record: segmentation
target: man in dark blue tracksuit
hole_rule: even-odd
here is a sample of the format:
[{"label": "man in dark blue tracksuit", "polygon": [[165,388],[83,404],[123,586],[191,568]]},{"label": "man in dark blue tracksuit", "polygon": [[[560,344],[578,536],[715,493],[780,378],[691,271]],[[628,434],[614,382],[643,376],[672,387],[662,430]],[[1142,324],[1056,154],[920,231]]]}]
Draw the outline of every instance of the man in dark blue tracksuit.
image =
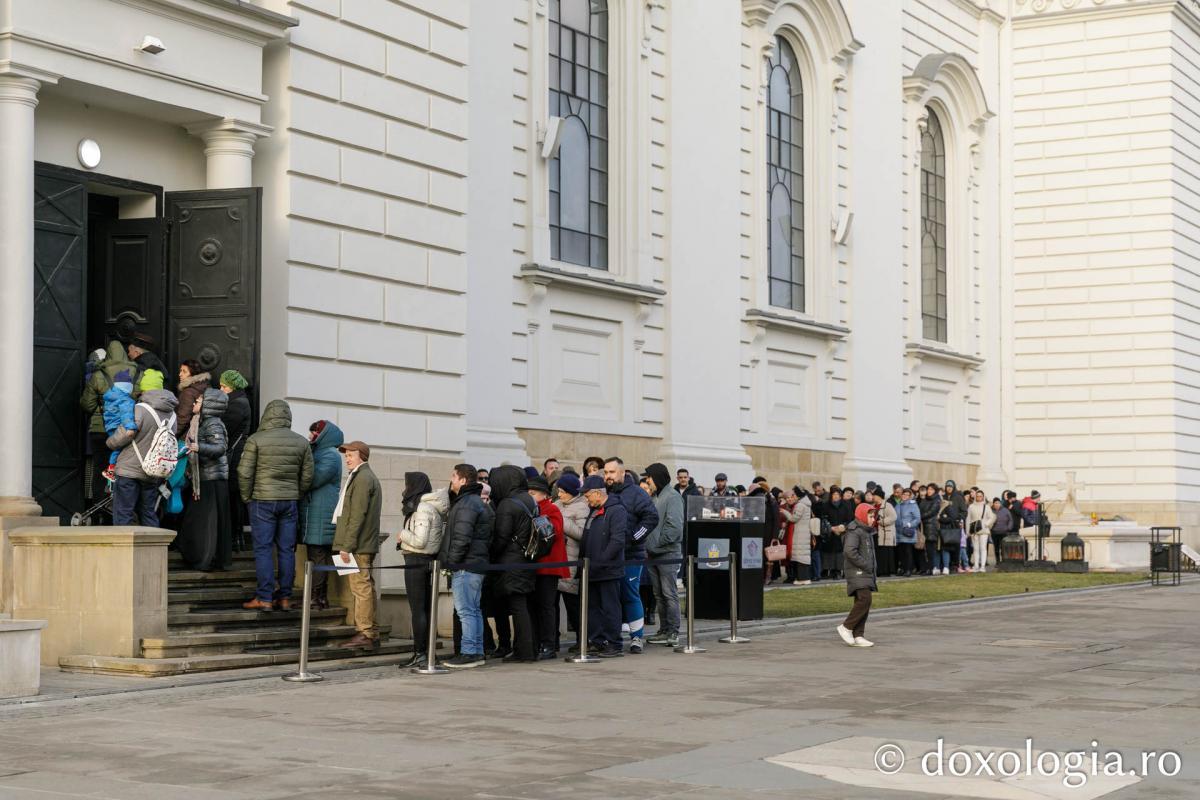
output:
[{"label": "man in dark blue tracksuit", "polygon": [[[612,456],[604,463],[604,477],[608,492],[619,499],[628,516],[628,533],[625,544],[625,561],[641,561],[646,559],[645,538],[658,524],[658,513],[651,498],[635,481],[632,475],[627,476],[622,459]],[[640,583],[642,568],[641,564],[625,567],[625,579],[622,585],[622,621],[629,626],[631,640],[630,652],[636,654],[644,651],[644,611],[640,595]]]}]

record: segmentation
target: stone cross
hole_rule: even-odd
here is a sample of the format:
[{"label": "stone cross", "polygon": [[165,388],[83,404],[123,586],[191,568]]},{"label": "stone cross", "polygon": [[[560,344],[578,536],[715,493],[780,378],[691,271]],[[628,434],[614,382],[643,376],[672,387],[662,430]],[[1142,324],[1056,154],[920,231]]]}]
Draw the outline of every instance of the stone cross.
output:
[{"label": "stone cross", "polygon": [[1060,514],[1060,520],[1081,520],[1085,518],[1078,508],[1076,503],[1078,489],[1087,487],[1085,483],[1076,483],[1076,471],[1066,471],[1066,481],[1056,484],[1057,488],[1065,490],[1065,498],[1063,508]]}]

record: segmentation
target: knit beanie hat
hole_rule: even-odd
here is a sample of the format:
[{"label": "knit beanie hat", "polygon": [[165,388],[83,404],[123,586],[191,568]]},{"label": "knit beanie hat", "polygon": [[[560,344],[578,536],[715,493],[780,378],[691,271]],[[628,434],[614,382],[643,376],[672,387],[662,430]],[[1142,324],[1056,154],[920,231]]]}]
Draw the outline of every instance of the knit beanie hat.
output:
[{"label": "knit beanie hat", "polygon": [[142,375],[139,386],[142,391],[157,390],[163,389],[164,385],[164,377],[161,371],[153,369],[147,369]]},{"label": "knit beanie hat", "polygon": [[248,385],[247,380],[236,370],[231,369],[223,372],[220,377],[219,382],[222,385],[227,386],[235,390],[240,390],[245,389]]},{"label": "knit beanie hat", "polygon": [[580,493],[582,484],[578,475],[571,472],[564,472],[559,478],[556,484],[557,488],[564,491],[573,497]]},{"label": "knit beanie hat", "polygon": [[602,476],[595,474],[586,478],[582,485],[582,491],[587,492],[595,490],[602,490],[607,491],[607,486]]},{"label": "knit beanie hat", "polygon": [[857,506],[855,510],[855,518],[862,526],[869,526],[869,514],[872,510],[872,506],[866,503],[862,503]]}]

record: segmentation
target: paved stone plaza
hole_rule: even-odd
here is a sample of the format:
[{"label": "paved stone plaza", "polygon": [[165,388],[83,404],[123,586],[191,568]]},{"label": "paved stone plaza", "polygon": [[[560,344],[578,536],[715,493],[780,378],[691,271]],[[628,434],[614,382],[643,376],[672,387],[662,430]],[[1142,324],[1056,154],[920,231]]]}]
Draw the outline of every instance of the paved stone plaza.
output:
[{"label": "paved stone plaza", "polygon": [[[662,649],[593,665],[505,665],[438,677],[415,676],[387,666],[328,672],[325,683],[299,686],[270,677],[201,683],[182,687],[0,705],[0,798],[313,798],[350,797],[611,798],[776,798],[1186,798],[1200,797],[1200,630],[1197,626],[1200,580],[1175,588],[1126,587],[939,608],[878,612],[867,630],[875,649],[849,649],[838,641],[828,620],[812,621],[781,629],[745,631],[754,641],[737,647],[708,640],[706,654],[684,656]],[[971,778],[925,777],[917,763],[941,736],[945,752],[1024,753],[1026,736],[1037,752],[1098,751],[1101,771],[1109,749],[1121,752],[1126,769],[1141,766],[1141,750],[1178,752],[1183,767],[1173,778],[1091,778],[1080,788],[1064,788],[1062,777],[975,778],[979,760],[970,762]],[[909,757],[899,775],[885,776],[874,767],[876,751],[893,743]],[[162,686],[146,679],[90,679],[76,689],[101,691]],[[67,690],[57,678],[50,685],[51,698]]]}]

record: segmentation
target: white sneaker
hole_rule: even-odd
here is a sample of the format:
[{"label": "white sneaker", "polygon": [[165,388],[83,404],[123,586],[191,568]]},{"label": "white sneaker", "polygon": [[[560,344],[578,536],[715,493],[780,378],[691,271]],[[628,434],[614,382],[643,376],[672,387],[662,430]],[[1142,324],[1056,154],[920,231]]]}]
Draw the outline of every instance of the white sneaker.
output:
[{"label": "white sneaker", "polygon": [[977,570],[981,573],[986,573],[986,568],[984,565],[983,567],[981,567]]},{"label": "white sneaker", "polygon": [[837,632],[840,638],[849,646],[855,646],[855,638],[850,630],[841,625],[837,626]]},{"label": "white sneaker", "polygon": [[855,637],[852,643],[852,646],[861,647],[872,647],[874,643],[860,636],[859,637]]},{"label": "white sneaker", "polygon": [[948,567],[942,569],[942,574],[947,576],[951,573]]}]

